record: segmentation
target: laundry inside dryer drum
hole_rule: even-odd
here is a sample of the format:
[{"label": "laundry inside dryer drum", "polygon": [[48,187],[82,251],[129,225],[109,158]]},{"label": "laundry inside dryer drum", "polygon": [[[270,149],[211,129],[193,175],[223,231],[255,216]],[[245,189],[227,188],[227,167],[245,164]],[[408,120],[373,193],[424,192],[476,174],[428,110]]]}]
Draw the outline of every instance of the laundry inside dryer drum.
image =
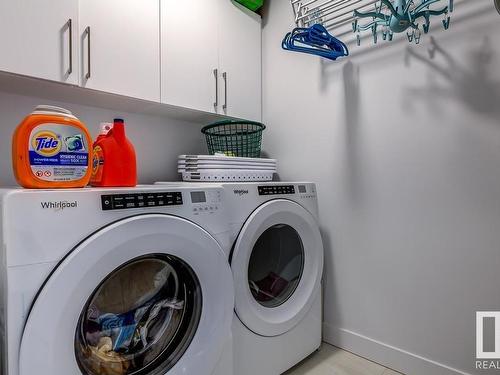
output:
[{"label": "laundry inside dryer drum", "polygon": [[83,373],[91,375],[123,375],[134,374],[162,375],[175,365],[185,352],[194,336],[200,320],[202,304],[201,288],[198,280],[192,269],[184,262],[177,257],[156,254],[135,259],[121,266],[105,279],[92,295],[80,317],[75,338],[75,352],[78,365]]},{"label": "laundry inside dryer drum", "polygon": [[287,301],[293,294],[298,286],[303,273],[304,263],[304,250],[302,241],[297,231],[289,225],[283,224],[279,224],[267,229],[258,239],[252,251],[250,259],[248,272],[249,282],[249,286],[253,296],[259,304],[265,307],[272,308],[278,307]]}]

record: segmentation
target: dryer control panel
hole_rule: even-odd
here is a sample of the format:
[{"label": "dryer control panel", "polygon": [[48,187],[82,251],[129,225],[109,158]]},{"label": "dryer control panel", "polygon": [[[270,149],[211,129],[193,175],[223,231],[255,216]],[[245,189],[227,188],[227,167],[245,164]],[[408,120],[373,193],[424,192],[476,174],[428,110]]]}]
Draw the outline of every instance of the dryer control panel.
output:
[{"label": "dryer control panel", "polygon": [[192,205],[192,210],[195,215],[206,214],[213,214],[219,210],[221,202],[221,190],[209,191],[211,190],[203,191],[190,191],[190,198]]},{"label": "dryer control panel", "polygon": [[173,206],[182,205],[183,203],[182,192],[146,192],[144,193],[121,194],[105,195],[101,196],[102,209],[105,211],[150,207]]}]

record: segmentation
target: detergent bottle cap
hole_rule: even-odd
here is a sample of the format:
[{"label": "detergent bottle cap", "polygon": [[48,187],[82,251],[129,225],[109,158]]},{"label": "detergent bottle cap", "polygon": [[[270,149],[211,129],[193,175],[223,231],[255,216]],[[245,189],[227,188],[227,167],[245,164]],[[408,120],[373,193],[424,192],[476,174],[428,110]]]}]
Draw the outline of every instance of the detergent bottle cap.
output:
[{"label": "detergent bottle cap", "polygon": [[100,130],[99,135],[106,135],[113,127],[113,123],[103,122],[101,123],[100,124]]},{"label": "detergent bottle cap", "polygon": [[125,141],[126,138],[125,133],[125,127],[124,120],[122,119],[114,119],[114,122],[111,135],[112,134],[117,140],[121,141]]},{"label": "detergent bottle cap", "polygon": [[76,118],[72,113],[72,112],[66,109],[59,107],[47,105],[38,105],[31,114],[35,115],[39,114],[48,115],[63,116],[71,118]]}]

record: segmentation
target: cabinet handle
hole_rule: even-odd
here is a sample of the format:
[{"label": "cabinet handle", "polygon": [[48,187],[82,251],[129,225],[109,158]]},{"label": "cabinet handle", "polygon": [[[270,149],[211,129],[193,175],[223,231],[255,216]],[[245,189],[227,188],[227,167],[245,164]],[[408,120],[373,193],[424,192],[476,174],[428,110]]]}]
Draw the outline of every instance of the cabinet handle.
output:
[{"label": "cabinet handle", "polygon": [[73,55],[72,51],[73,47],[73,40],[72,42],[73,36],[72,23],[72,19],[70,18],[67,23],[67,25],[69,33],[69,67],[67,72],[67,76],[71,75],[73,71]]},{"label": "cabinet handle", "polygon": [[224,99],[225,101],[223,105],[223,109],[226,113],[227,112],[228,102],[228,98],[227,81],[227,72],[225,72],[222,74],[224,81],[224,89],[225,95]]},{"label": "cabinet handle", "polygon": [[218,78],[218,69],[214,69],[213,72],[215,79],[215,97],[214,108],[216,112],[219,104],[219,97]]},{"label": "cabinet handle", "polygon": [[85,77],[88,80],[91,76],[91,33],[90,26],[87,26],[85,30],[85,33],[87,37],[87,49],[88,47],[87,56],[87,61],[88,69],[86,74]]}]

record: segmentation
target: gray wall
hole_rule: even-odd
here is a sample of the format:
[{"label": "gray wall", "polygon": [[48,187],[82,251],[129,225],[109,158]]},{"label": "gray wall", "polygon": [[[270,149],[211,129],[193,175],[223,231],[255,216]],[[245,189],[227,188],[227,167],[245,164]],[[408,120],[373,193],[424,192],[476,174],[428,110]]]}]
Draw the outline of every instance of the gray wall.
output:
[{"label": "gray wall", "polygon": [[279,159],[281,179],[311,180],[318,183],[322,229],[326,249],[325,298],[325,340],[409,374],[489,373],[475,370],[475,311],[480,310],[500,310],[500,54],[500,16],[494,9],[493,0],[469,0],[456,5],[454,24],[447,33],[436,27],[435,38],[442,50],[431,60],[428,53],[429,37],[409,51],[407,41],[394,42],[389,48],[381,44],[360,53],[352,45],[353,58],[335,63],[322,63],[318,57],[282,51],[280,45],[282,37],[293,25],[289,0],[270,0],[266,8],[263,33],[264,121],[269,126],[265,136],[266,153]]},{"label": "gray wall", "polygon": [[28,114],[39,104],[48,104],[60,106],[71,110],[79,119],[85,123],[94,138],[97,136],[100,122],[112,121],[115,116],[125,118],[127,135],[135,146],[138,162],[138,172],[139,182],[144,184],[162,180],[167,181],[178,180],[177,169],[177,158],[178,154],[195,153],[206,153],[206,146],[200,130],[202,125],[168,118],[114,111],[105,109],[58,102],[32,97],[7,94],[0,91],[0,186],[12,186],[16,184],[12,171],[11,162],[11,144],[12,134],[15,128],[22,120]]}]

